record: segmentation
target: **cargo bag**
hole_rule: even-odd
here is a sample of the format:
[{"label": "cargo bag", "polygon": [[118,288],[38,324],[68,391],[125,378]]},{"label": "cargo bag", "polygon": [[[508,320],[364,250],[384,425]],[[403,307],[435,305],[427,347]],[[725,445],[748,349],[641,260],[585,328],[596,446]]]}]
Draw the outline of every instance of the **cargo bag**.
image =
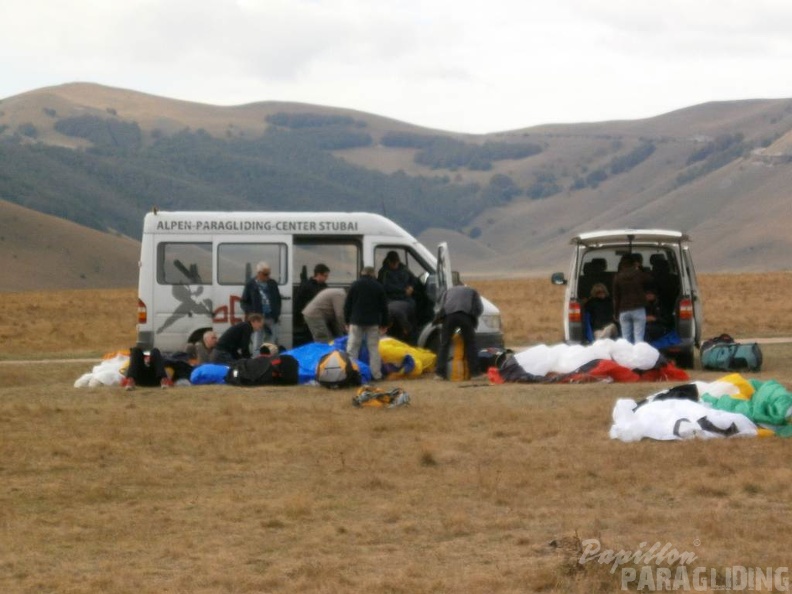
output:
[{"label": "cargo bag", "polygon": [[757,343],[736,343],[733,338],[726,333],[703,342],[700,352],[700,356],[703,369],[726,371],[760,371],[763,359],[761,349]]},{"label": "cargo bag", "polygon": [[260,356],[248,359],[242,359],[235,362],[229,369],[225,378],[226,384],[241,386],[279,385],[293,385],[298,383],[298,363],[295,358],[289,355],[281,355],[274,357]]},{"label": "cargo bag", "polygon": [[316,374],[316,381],[322,386],[333,389],[354,386],[360,386],[363,382],[358,364],[345,351],[334,349],[321,357],[317,365]]}]

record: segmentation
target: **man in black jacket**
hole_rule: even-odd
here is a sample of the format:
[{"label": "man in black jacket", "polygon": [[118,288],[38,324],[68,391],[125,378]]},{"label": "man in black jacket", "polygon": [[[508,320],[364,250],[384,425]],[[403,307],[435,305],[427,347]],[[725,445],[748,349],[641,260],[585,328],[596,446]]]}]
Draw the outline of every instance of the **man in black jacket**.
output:
[{"label": "man in black jacket", "polygon": [[361,271],[361,277],[351,285],[344,304],[344,314],[349,333],[347,344],[347,352],[353,359],[358,359],[361,345],[365,338],[369,354],[369,363],[373,380],[382,380],[381,361],[378,348],[380,334],[384,333],[388,324],[388,305],[385,290],[375,277],[375,271],[373,267],[364,267]]},{"label": "man in black jacket", "polygon": [[240,322],[228,328],[221,336],[211,354],[210,358],[211,362],[222,364],[229,365],[238,359],[251,357],[250,345],[252,335],[256,332],[260,332],[264,325],[264,317],[260,314],[255,313],[248,316],[246,321]]},{"label": "man in black jacket", "polygon": [[312,342],[313,338],[305,320],[302,311],[313,299],[318,293],[327,288],[327,283],[330,272],[329,266],[319,262],[314,268],[314,274],[312,278],[307,279],[301,284],[296,293],[294,299],[293,322],[293,347]]}]

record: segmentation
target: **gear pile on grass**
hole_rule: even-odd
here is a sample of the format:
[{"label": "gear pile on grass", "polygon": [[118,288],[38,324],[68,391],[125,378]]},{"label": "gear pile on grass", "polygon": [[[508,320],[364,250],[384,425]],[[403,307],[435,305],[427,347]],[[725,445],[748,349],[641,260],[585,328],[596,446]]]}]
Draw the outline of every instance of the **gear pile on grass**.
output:
[{"label": "gear pile on grass", "polygon": [[389,391],[369,385],[364,385],[358,389],[356,396],[352,400],[354,407],[368,407],[391,408],[409,405],[411,400],[410,395],[402,389],[397,387]]}]

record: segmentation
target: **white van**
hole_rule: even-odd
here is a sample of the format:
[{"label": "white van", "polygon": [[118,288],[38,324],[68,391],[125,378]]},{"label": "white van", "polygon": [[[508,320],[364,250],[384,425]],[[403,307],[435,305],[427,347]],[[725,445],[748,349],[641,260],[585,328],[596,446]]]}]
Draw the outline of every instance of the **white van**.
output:
[{"label": "white van", "polygon": [[[156,347],[164,351],[181,351],[188,341],[196,341],[208,327],[219,333],[245,318],[239,302],[245,282],[253,276],[257,262],[266,261],[271,265],[271,277],[277,280],[282,298],[280,341],[283,346],[292,347],[293,296],[303,279],[311,275],[316,264],[324,263],[331,269],[328,286],[347,287],[357,278],[363,266],[381,267],[387,252],[394,250],[423,285],[416,295],[419,322],[422,326],[417,345],[437,350],[439,343],[439,327],[431,324],[436,296],[451,276],[446,247],[442,243],[437,253],[443,270],[438,271],[438,259],[405,230],[385,217],[370,213],[314,212],[172,212],[157,211],[146,214],[144,220],[139,267],[137,345],[145,349]],[[480,348],[504,346],[499,309],[483,297],[484,309],[477,328],[477,344]]]},{"label": "white van", "polygon": [[699,289],[690,251],[688,235],[679,231],[658,229],[620,229],[583,233],[571,238],[572,254],[569,280],[561,272],[553,273],[551,280],[554,284],[566,285],[564,304],[564,325],[565,341],[572,343],[588,342],[585,324],[585,304],[595,283],[603,283],[612,293],[612,283],[620,258],[627,253],[641,256],[645,268],[651,272],[663,306],[668,307],[668,313],[679,339],[678,343],[660,349],[663,353],[672,357],[682,367],[693,368],[695,348],[700,345],[703,316]]}]

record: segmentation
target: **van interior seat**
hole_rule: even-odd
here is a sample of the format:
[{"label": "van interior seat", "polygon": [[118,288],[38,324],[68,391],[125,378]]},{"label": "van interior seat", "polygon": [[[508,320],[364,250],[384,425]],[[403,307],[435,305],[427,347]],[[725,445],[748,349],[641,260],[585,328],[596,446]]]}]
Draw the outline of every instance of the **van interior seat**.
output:
[{"label": "van interior seat", "polygon": [[612,284],[614,273],[607,271],[607,261],[605,258],[597,257],[588,262],[583,265],[583,273],[579,280],[578,287],[578,299],[584,300],[589,298],[593,286],[598,283],[603,283],[611,294],[612,290]]}]

